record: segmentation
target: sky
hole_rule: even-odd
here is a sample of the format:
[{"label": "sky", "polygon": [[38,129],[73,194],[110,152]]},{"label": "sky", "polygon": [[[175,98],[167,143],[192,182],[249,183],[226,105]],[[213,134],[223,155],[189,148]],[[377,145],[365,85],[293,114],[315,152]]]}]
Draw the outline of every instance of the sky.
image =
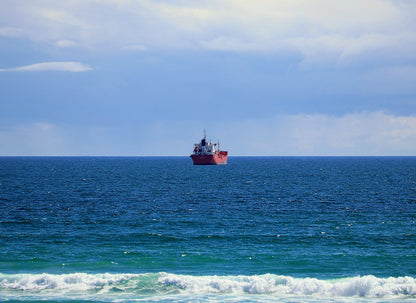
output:
[{"label": "sky", "polygon": [[207,137],[217,142],[232,156],[363,156],[416,155],[416,0],[209,0],[99,0],[1,0],[0,5],[0,156],[188,156],[206,128]]}]

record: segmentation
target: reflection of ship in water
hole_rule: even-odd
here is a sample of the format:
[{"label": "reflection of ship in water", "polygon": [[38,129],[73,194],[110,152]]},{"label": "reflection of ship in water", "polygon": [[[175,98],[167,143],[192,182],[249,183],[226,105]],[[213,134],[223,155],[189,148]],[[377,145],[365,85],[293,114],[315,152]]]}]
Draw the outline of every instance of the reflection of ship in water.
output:
[{"label": "reflection of ship in water", "polygon": [[206,136],[205,129],[204,132],[204,136],[201,140],[199,144],[195,144],[193,153],[190,157],[192,158],[194,165],[212,165],[227,164],[228,151],[221,151],[219,147],[219,141],[217,145],[210,142],[212,141],[207,141]]}]

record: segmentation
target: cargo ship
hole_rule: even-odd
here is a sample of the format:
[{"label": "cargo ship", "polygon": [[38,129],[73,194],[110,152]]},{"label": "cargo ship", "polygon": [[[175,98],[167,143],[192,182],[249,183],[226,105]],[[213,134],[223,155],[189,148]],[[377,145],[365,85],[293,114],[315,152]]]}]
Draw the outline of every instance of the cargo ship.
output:
[{"label": "cargo ship", "polygon": [[227,164],[228,151],[221,151],[219,146],[219,142],[214,144],[206,139],[206,133],[204,129],[204,136],[201,140],[199,144],[198,143],[194,145],[194,150],[191,156],[194,165],[220,165]]}]

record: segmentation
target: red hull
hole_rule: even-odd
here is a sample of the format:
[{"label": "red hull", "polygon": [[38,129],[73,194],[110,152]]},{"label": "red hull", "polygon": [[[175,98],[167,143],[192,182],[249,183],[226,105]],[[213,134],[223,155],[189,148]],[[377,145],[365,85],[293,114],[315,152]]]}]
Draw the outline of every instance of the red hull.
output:
[{"label": "red hull", "polygon": [[227,164],[228,151],[220,151],[219,153],[212,155],[191,155],[190,157],[192,158],[194,166],[195,165],[216,165]]}]

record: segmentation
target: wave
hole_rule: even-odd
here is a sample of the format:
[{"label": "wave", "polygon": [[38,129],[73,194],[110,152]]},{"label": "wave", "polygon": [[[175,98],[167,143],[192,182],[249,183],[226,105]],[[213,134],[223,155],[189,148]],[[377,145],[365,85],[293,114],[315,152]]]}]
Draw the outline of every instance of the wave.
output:
[{"label": "wave", "polygon": [[340,297],[361,298],[388,298],[392,299],[411,298],[416,298],[416,279],[412,277],[399,277],[379,278],[371,275],[329,280],[322,280],[314,278],[298,278],[269,274],[249,276],[199,276],[162,273],[129,274],[125,273],[115,274],[91,274],[87,273],[53,274],[0,274],[0,300],[21,297],[41,299],[47,297],[72,298],[79,298],[86,295],[95,298],[132,298],[155,296],[186,295],[233,295],[242,296],[263,295],[277,297],[292,296],[332,298]]}]

